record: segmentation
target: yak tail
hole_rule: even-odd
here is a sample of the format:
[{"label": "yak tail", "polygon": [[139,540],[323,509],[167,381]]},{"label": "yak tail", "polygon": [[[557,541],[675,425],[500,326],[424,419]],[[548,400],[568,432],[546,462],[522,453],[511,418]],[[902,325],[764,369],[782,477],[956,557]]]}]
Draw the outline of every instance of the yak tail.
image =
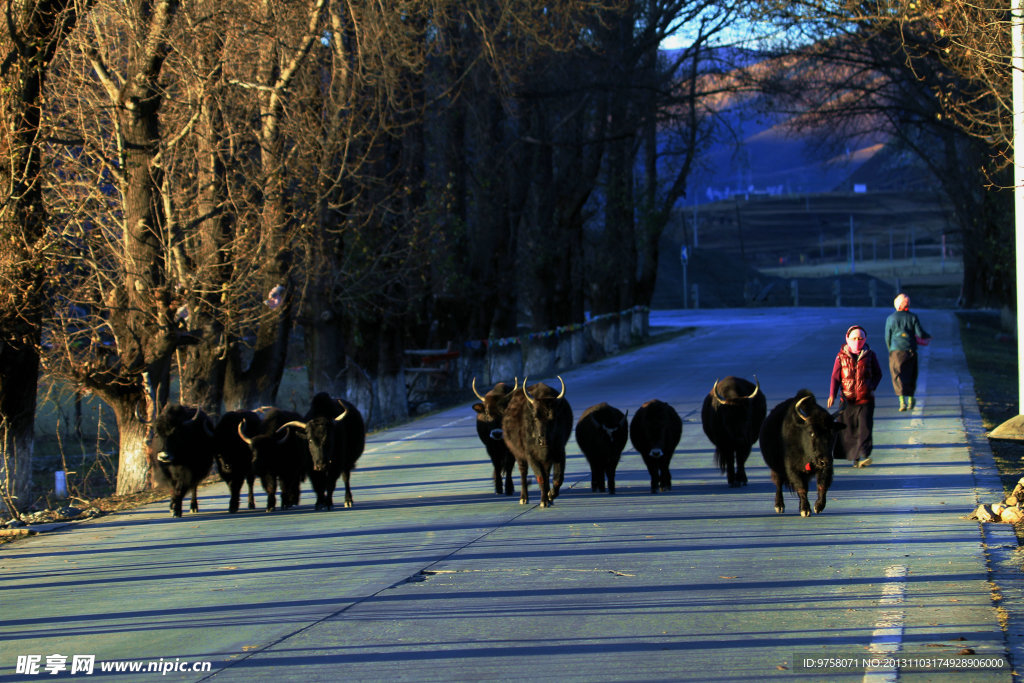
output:
[{"label": "yak tail", "polygon": [[727,471],[727,465],[724,460],[722,456],[721,450],[716,446],[714,453],[714,462],[718,467],[721,473],[725,474]]}]

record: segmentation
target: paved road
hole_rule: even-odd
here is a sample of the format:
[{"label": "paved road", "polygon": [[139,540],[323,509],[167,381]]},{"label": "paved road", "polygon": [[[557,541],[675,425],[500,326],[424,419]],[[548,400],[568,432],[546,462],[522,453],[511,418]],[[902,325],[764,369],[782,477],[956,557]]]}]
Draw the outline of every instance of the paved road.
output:
[{"label": "paved road", "polygon": [[[775,515],[768,471],[755,448],[747,488],[729,489],[699,425],[699,405],[717,376],[757,374],[772,406],[805,386],[824,396],[831,364],[848,324],[860,322],[881,350],[884,309],[655,312],[654,324],[697,326],[696,332],[563,374],[575,415],[602,399],[631,412],[650,397],[671,402],[685,419],[683,440],[673,462],[674,490],[652,496],[641,459],[628,447],[619,470],[617,496],[591,494],[586,464],[571,440],[567,488],[549,510],[491,494],[489,465],[475,434],[469,403],[372,436],[353,480],[356,508],[314,513],[308,488],[299,510],[226,514],[227,492],[221,484],[204,490],[199,513],[174,521],[163,502],[0,547],[0,681],[48,679],[47,656],[95,656],[94,673],[115,660],[178,668],[209,662],[208,672],[167,672],[166,680],[586,680],[929,680],[949,673],[948,657],[1003,661],[994,668],[951,674],[958,680],[1010,680],[1021,633],[1020,561],[1010,529],[963,520],[976,505],[999,497],[951,312],[919,311],[935,341],[923,354],[918,408],[899,414],[887,378],[879,390],[873,467],[857,470],[840,463],[824,514],[802,519],[791,495],[784,515]],[[841,669],[806,668],[804,660],[852,658],[858,665]],[[908,659],[901,667],[864,668],[861,657]],[[18,659],[39,655],[38,674],[18,673]],[[161,674],[121,674],[122,680],[150,680]]]}]

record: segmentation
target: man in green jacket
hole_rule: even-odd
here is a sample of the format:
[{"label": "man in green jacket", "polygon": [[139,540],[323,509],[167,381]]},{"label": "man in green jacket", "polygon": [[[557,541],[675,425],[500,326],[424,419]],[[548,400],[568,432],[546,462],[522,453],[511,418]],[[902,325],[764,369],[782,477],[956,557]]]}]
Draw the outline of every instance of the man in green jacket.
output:
[{"label": "man in green jacket", "polygon": [[923,328],[917,316],[909,311],[910,298],[905,294],[900,292],[894,300],[895,311],[886,319],[885,338],[889,354],[889,367],[894,390],[900,401],[900,411],[913,410],[915,403],[914,398],[918,373],[918,364],[917,349],[919,344],[926,345],[931,337]]}]

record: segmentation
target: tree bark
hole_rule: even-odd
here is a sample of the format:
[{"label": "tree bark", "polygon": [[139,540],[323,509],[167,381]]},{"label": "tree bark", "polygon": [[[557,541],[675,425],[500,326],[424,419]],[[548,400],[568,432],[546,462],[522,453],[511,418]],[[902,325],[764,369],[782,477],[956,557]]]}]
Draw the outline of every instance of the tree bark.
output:
[{"label": "tree bark", "polygon": [[148,426],[137,420],[136,413],[138,395],[128,395],[107,401],[114,411],[119,435],[119,464],[117,474],[117,494],[121,495],[151,488],[153,484],[153,468],[147,446]]}]

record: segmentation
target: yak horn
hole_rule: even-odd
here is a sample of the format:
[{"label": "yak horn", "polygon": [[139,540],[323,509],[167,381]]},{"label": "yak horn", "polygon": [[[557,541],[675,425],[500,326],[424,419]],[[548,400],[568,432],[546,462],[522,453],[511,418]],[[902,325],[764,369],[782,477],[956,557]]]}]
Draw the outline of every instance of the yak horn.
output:
[{"label": "yak horn", "polygon": [[535,405],[535,400],[532,398],[527,390],[527,384],[528,376],[524,378],[524,383],[522,387],[523,392],[526,398],[531,405]]},{"label": "yak horn", "polygon": [[[191,425],[200,417],[201,410],[198,406],[191,417],[182,424],[185,425]],[[208,420],[203,419],[202,425],[205,432],[211,437],[214,435],[214,431],[210,426]]]},{"label": "yak horn", "polygon": [[289,427],[294,427],[305,430],[307,423],[299,421],[291,421],[284,424],[275,431],[284,433],[277,439],[276,443],[282,445],[286,443],[291,434]]},{"label": "yak horn", "polygon": [[479,400],[482,402],[484,401],[484,397],[480,395],[478,391],[475,386],[475,377],[474,375],[472,382],[472,389],[474,394],[477,398]]},{"label": "yak horn", "polygon": [[239,422],[237,426],[237,432],[239,436],[247,445],[251,446],[253,441],[253,440],[247,437],[244,432],[243,426],[244,422]]},{"label": "yak horn", "polygon": [[717,390],[717,386],[720,380],[716,378],[715,382],[713,386],[712,393],[715,399],[720,403],[725,403],[726,401],[718,394]]},{"label": "yak horn", "polygon": [[347,415],[349,411],[347,407],[341,400],[338,400],[339,405],[343,406],[343,412],[334,418],[334,422],[339,422],[343,420]]},{"label": "yak horn", "polygon": [[[514,386],[512,392],[514,393],[518,387],[518,380],[517,375],[514,379]],[[525,378],[524,380],[524,387],[525,385]]]},{"label": "yak horn", "polygon": [[[531,397],[526,388],[526,384],[528,377],[524,377],[523,391],[525,396],[532,406],[536,400]],[[560,376],[557,376],[561,384],[561,390],[556,399],[561,399],[564,397],[566,389],[564,381]]]},{"label": "yak horn", "polygon": [[134,414],[138,422],[145,425],[148,425],[152,423],[152,419],[148,419],[145,417],[143,417],[139,411],[139,406],[137,402],[134,407]]},{"label": "yak horn", "polygon": [[751,395],[747,397],[749,399],[753,399],[758,394],[759,390],[759,381],[756,375],[754,375],[755,383],[755,389]]},{"label": "yak horn", "polygon": [[795,405],[795,411],[800,418],[805,422],[809,420],[809,416],[804,413],[801,409],[801,405],[806,401],[812,398],[811,396],[804,396],[803,398],[799,399]]}]

